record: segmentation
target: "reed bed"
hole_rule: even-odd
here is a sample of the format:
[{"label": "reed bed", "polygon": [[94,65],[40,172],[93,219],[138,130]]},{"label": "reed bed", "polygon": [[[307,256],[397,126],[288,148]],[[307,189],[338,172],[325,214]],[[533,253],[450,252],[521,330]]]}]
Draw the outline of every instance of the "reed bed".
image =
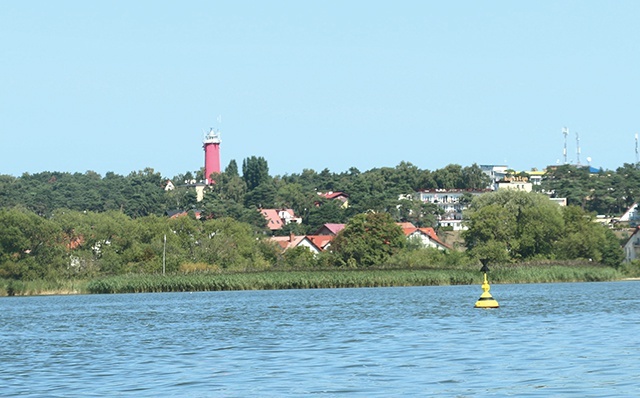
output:
[{"label": "reed bed", "polygon": [[[312,270],[289,270],[235,273],[198,273],[162,275],[152,274],[133,274],[109,277],[89,281],[83,280],[50,280],[20,281],[0,279],[0,296],[52,295],[57,294],[170,292],[244,290],[339,288],[410,286],[460,285],[482,284],[482,274],[476,269],[422,268],[424,269],[368,269],[364,270],[338,269]],[[514,265],[492,266],[488,276],[491,284],[518,283],[541,283],[621,280],[628,276],[614,268],[579,264],[547,265],[520,264]]]},{"label": "reed bed", "polygon": [[0,296],[22,296],[45,295],[54,295],[79,294],[88,293],[87,286],[89,282],[85,280],[43,280],[23,281],[0,279]]},{"label": "reed bed", "polygon": [[623,279],[624,275],[617,270],[613,268],[602,266],[517,266],[513,267],[500,267],[491,273],[491,283],[542,283],[565,282],[585,282],[610,281]]},{"label": "reed bed", "polygon": [[[443,269],[400,270],[374,269],[370,270],[279,271],[267,271],[263,272],[226,274],[222,273],[210,274],[142,275],[128,275],[105,278],[90,282],[87,286],[88,293],[127,293],[205,291],[293,289],[373,287],[408,286],[462,285],[482,283],[482,276],[477,270]],[[614,269],[606,267],[587,267],[552,266],[543,268],[533,267],[523,267],[501,268],[490,272],[490,283],[530,283],[620,280],[624,276]]]}]

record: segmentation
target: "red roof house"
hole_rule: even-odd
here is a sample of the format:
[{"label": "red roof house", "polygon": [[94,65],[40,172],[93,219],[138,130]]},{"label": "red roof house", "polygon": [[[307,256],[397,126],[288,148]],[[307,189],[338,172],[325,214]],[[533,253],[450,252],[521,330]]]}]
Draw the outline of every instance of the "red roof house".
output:
[{"label": "red roof house", "polygon": [[273,209],[260,209],[260,211],[267,221],[267,227],[272,231],[281,229],[284,225],[284,223],[280,217],[277,210]]},{"label": "red roof house", "polygon": [[331,243],[334,237],[334,235],[307,235],[307,238],[323,251],[327,250]]},{"label": "red roof house", "polygon": [[297,236],[292,234],[288,236],[274,236],[270,238],[270,240],[277,243],[283,251],[284,251],[298,247],[304,247],[308,248],[311,252],[316,254],[323,250],[315,244],[309,237],[302,235]]},{"label": "red roof house", "polygon": [[336,192],[330,191],[328,192],[318,192],[318,195],[327,199],[332,200],[338,200],[342,202],[342,207],[346,208],[347,206],[348,208],[348,201],[349,195],[343,192]]},{"label": "red roof house", "polygon": [[315,232],[315,235],[330,235],[334,236],[338,234],[345,226],[345,224],[330,223],[326,223],[328,224],[325,224]]},{"label": "red roof house", "polygon": [[424,247],[431,247],[436,248],[440,250],[447,250],[452,249],[439,239],[434,229],[429,227],[425,228],[418,228],[414,227],[412,228],[403,228],[404,233],[407,238],[410,239],[412,238],[419,239]]}]

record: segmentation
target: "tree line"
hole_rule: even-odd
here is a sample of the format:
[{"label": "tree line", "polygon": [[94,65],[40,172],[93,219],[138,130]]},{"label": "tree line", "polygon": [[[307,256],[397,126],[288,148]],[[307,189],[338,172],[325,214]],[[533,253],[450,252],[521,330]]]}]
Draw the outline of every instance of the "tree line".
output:
[{"label": "tree line", "polygon": [[[408,162],[402,162],[395,167],[376,168],[362,172],[355,168],[339,173],[306,169],[299,173],[270,176],[267,161],[261,157],[252,156],[243,160],[241,169],[233,159],[222,173],[212,176],[216,183],[208,187],[203,202],[197,202],[195,187],[183,182],[204,180],[202,170],[180,174],[169,178],[151,168],[133,172],[125,176],[110,172],[103,176],[92,171],[82,173],[44,172],[19,176],[0,175],[0,208],[22,206],[42,216],[47,216],[57,209],[100,212],[119,211],[133,218],[151,215],[163,216],[170,210],[202,210],[212,216],[228,216],[260,226],[261,219],[255,217],[255,208],[291,208],[302,217],[309,232],[325,222],[343,222],[364,211],[382,211],[391,213],[396,220],[410,221],[419,226],[433,226],[438,213],[437,207],[401,199],[422,189],[486,189],[491,182],[476,163],[468,167],[452,164],[433,171],[422,169]],[[587,211],[605,215],[619,215],[639,199],[640,193],[640,169],[634,164],[625,164],[615,170],[602,170],[592,174],[587,166],[563,165],[549,168],[540,185],[533,188],[550,196],[567,198],[569,205],[578,206]],[[339,205],[317,206],[326,201],[317,192],[342,191],[349,195],[349,208],[341,210]],[[168,180],[176,184],[176,189],[166,193],[164,189]],[[513,171],[514,175],[529,176],[525,174]]]},{"label": "tree line", "polygon": [[[271,177],[265,158],[251,157],[244,160],[241,170],[233,160],[221,174],[211,176],[216,183],[208,187],[203,201],[197,203],[195,187],[181,182],[203,179],[201,171],[185,173],[171,178],[179,186],[170,192],[163,189],[169,179],[149,168],[123,176],[115,174],[45,172],[17,177],[0,175],[0,277],[20,279],[90,277],[128,273],[158,273],[163,264],[168,272],[181,272],[260,269],[279,267],[358,267],[445,264],[475,264],[481,257],[497,262],[568,259],[580,258],[613,266],[619,265],[622,259],[620,243],[610,231],[592,222],[596,212],[622,210],[635,201],[640,182],[639,169],[627,164],[615,171],[603,171],[593,174],[577,166],[561,166],[550,171],[537,190],[568,198],[569,206],[563,209],[551,204],[543,194],[498,192],[477,196],[466,214],[469,229],[464,235],[466,253],[425,250],[405,239],[396,222],[408,221],[417,226],[434,226],[439,208],[411,199],[411,194],[422,189],[485,189],[489,184],[488,178],[476,164],[466,167],[450,165],[436,171],[422,170],[409,163],[361,172],[354,168],[342,173],[304,169],[301,173]],[[330,252],[315,257],[305,250],[290,250],[283,254],[267,238],[266,222],[256,209],[261,208],[293,208],[303,219],[303,225],[291,224],[279,233],[311,233],[325,223],[347,223],[347,228],[335,239]],[[327,191],[343,191],[349,194],[349,208],[317,195]],[[189,216],[169,219],[165,213],[173,209],[189,210]],[[195,210],[200,212],[202,219],[196,221]]]},{"label": "tree line", "polygon": [[494,192],[479,196],[472,201],[468,216],[469,229],[463,233],[467,251],[452,250],[445,252],[432,248],[423,248],[418,241],[408,239],[390,214],[385,212],[368,212],[355,215],[334,239],[329,250],[315,255],[302,246],[282,252],[276,244],[250,224],[230,218],[196,219],[193,214],[176,218],[161,217],[154,215],[132,218],[119,211],[92,212],[58,209],[46,218],[24,208],[0,209],[0,278],[24,280],[43,279],[89,279],[111,275],[238,271],[342,267],[355,268],[392,267],[396,268],[445,266],[457,268],[476,264],[484,258],[494,264],[539,260],[585,260],[616,267],[620,266],[623,256],[619,241],[610,230],[593,221],[592,215],[577,206],[559,207],[541,194],[510,191]]},{"label": "tree line", "polygon": [[[292,208],[303,220],[303,225],[291,226],[298,233],[311,233],[326,222],[343,223],[355,215],[366,211],[389,212],[398,221],[409,221],[418,226],[434,226],[438,212],[437,207],[399,198],[401,194],[407,196],[421,189],[439,188],[484,189],[490,181],[477,165],[468,166],[450,165],[436,171],[424,170],[404,161],[395,167],[376,168],[362,173],[354,167],[343,173],[333,173],[326,169],[319,172],[305,168],[301,173],[279,176],[270,176],[267,162],[264,158],[252,156],[244,160],[241,169],[233,159],[221,174],[210,176],[216,183],[206,187],[204,201],[198,202],[195,186],[188,182],[205,180],[201,170],[182,174],[167,179],[150,167],[124,176],[109,172],[103,177],[92,171],[83,173],[47,172],[31,174],[26,173],[19,177],[0,175],[0,209],[21,206],[46,218],[58,209],[98,212],[119,211],[133,219],[150,215],[163,216],[173,210],[198,210],[207,218],[231,217],[263,229],[265,220],[254,210],[258,208]],[[349,207],[345,209],[338,203],[326,200],[318,192],[343,191],[349,195]],[[172,181],[177,189],[165,191],[166,181]],[[293,232],[285,229],[282,233]]]}]

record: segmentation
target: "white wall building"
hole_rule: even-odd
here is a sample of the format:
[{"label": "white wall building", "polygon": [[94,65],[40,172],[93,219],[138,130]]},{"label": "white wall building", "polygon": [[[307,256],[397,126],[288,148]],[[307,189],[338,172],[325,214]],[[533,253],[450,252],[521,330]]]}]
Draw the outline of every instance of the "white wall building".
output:
[{"label": "white wall building", "polygon": [[630,262],[639,258],[640,258],[640,229],[636,228],[633,233],[627,241],[623,247],[625,255],[625,262]]},{"label": "white wall building", "polygon": [[497,190],[496,182],[505,178],[507,174],[508,166],[504,165],[479,165],[480,169],[487,175],[488,175],[491,180],[491,185],[486,188],[490,189]]},{"label": "white wall building", "polygon": [[529,182],[527,178],[523,177],[512,177],[510,178],[506,178],[502,180],[497,181],[496,184],[498,190],[502,189],[506,189],[520,191],[531,192],[533,184]]},{"label": "white wall building", "polygon": [[488,192],[488,190],[474,190],[452,189],[430,189],[417,192],[417,196],[422,202],[435,204],[443,211],[443,215],[439,217],[438,223],[442,227],[451,227],[455,230],[461,230],[465,229],[462,223],[463,210],[467,208],[467,202],[462,199],[466,196],[476,196]]}]

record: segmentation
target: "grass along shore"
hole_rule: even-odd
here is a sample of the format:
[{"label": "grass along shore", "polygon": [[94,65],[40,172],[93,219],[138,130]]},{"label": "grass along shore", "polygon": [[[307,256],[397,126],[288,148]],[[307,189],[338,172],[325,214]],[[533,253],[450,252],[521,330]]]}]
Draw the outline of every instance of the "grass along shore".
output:
[{"label": "grass along shore", "polygon": [[[0,296],[131,293],[246,290],[336,288],[413,286],[461,285],[482,284],[482,274],[477,269],[369,269],[363,270],[341,269],[329,270],[299,270],[234,273],[204,273],[161,275],[125,275],[101,278],[92,280],[34,281],[12,281],[0,279]],[[610,267],[587,265],[522,265],[497,266],[489,272],[489,279],[491,284],[612,281],[619,280],[632,276]]]}]

